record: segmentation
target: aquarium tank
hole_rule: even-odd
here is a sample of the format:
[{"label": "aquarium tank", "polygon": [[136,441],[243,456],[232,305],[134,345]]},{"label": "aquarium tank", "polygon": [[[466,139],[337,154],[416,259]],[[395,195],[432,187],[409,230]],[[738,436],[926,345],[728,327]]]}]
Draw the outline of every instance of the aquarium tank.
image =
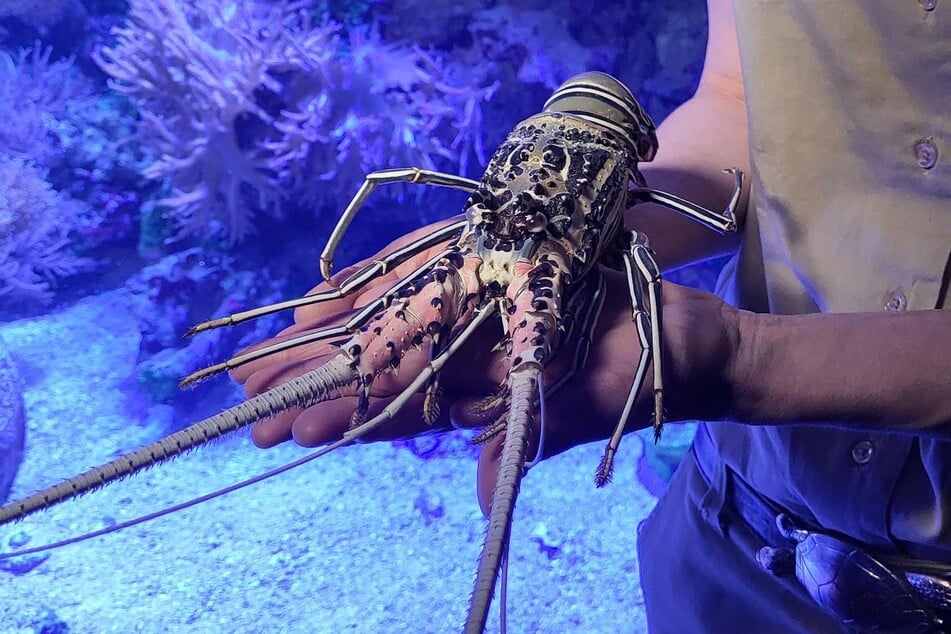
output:
[{"label": "aquarium tank", "polygon": [[[611,73],[630,88],[657,124],[694,93],[707,41],[704,0],[669,0],[661,12],[648,0],[589,3],[554,0],[0,0],[0,502],[18,499],[176,432],[245,399],[241,387],[224,375],[182,391],[179,380],[291,325],[291,310],[183,339],[194,324],[303,295],[321,281],[320,254],[340,216],[370,172],[410,166],[478,181],[495,149],[518,122],[536,113],[564,80],[589,69]],[[44,552],[0,559],[0,633],[95,634],[109,632],[366,633],[459,631],[465,618],[486,524],[475,495],[477,448],[468,432],[454,431],[403,440],[356,443],[274,478],[122,531]],[[585,445],[540,463],[523,480],[510,539],[506,604],[508,632],[646,632],[635,545],[637,524],[649,513],[691,440],[690,424],[669,426],[656,446],[649,431],[629,434],[622,445],[612,485],[597,490],[591,481],[604,445]],[[261,451],[243,429],[132,477],[0,528],[0,553],[13,552],[105,529],[267,471],[309,453],[292,442]],[[404,181],[379,187],[365,200],[335,254],[338,270],[370,257],[404,234],[461,213],[468,192]],[[722,261],[669,272],[667,278],[683,284],[712,289]],[[499,631],[498,592],[486,631]]]}]

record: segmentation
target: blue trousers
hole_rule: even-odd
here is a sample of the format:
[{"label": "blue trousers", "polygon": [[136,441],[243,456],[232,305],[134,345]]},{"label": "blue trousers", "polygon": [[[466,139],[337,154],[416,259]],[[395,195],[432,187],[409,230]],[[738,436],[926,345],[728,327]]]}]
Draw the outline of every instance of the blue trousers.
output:
[{"label": "blue trousers", "polygon": [[755,553],[765,544],[741,521],[727,513],[723,536],[701,516],[697,504],[710,488],[699,469],[692,449],[684,459],[656,507],[638,528],[638,548],[641,582],[646,604],[649,629],[653,634],[786,634],[842,634],[850,631],[820,608],[793,577],[777,577],[762,568],[755,558]]}]

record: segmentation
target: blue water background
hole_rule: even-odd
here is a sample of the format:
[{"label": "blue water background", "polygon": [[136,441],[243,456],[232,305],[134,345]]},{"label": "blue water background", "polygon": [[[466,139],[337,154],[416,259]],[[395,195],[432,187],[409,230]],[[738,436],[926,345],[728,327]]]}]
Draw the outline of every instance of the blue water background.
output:
[{"label": "blue water background", "polygon": [[[0,343],[9,353],[22,385],[28,443],[10,497],[21,497],[160,437],[239,401],[242,392],[225,377],[181,393],[178,379],[280,329],[289,319],[281,315],[185,342],[179,335],[199,321],[302,294],[319,280],[316,263],[331,228],[368,171],[417,165],[477,178],[492,150],[518,121],[536,112],[559,82],[582,70],[607,70],[627,83],[657,123],[694,92],[706,37],[703,0],[603,3],[471,0],[460,2],[235,2],[231,0],[20,0],[0,3]],[[474,497],[475,452],[457,433],[411,441],[351,447],[266,484],[155,522],[46,555],[0,563],[0,632],[448,632],[460,629],[485,526]],[[671,431],[659,451],[634,435],[624,441],[616,482],[604,493],[590,483],[601,446],[580,447],[533,470],[523,486],[513,535],[509,628],[512,632],[637,632],[645,630],[633,535],[690,437],[687,427]],[[45,543],[109,525],[236,481],[302,455],[295,446],[260,452],[240,433],[175,461],[0,531],[0,552]],[[401,234],[459,212],[466,196],[457,192],[396,185],[379,190],[362,209],[336,257],[340,266],[369,256]],[[674,281],[710,289],[719,261],[670,273]],[[4,455],[7,470],[20,461]]]}]

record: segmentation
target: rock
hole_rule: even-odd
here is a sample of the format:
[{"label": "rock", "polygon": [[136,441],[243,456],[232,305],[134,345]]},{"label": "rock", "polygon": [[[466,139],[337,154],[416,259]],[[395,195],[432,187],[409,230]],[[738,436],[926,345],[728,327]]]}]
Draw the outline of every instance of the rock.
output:
[{"label": "rock", "polygon": [[[26,574],[46,561],[51,556],[49,551],[9,557],[0,560],[0,570],[17,576]],[[6,542],[6,546],[0,549],[0,551],[8,553],[24,549],[31,540],[30,534],[22,530],[11,534]]]},{"label": "rock", "polygon": [[419,512],[427,527],[435,521],[441,518],[445,515],[445,510],[443,498],[438,494],[421,489],[414,502],[414,508]]},{"label": "rock", "polygon": [[16,576],[25,575],[45,562],[50,556],[50,552],[37,553],[0,559],[0,571],[6,572]]},{"label": "rock", "polygon": [[70,631],[68,624],[59,617],[52,608],[44,605],[41,609],[39,616],[33,625],[35,634],[68,634]]},{"label": "rock", "polygon": [[0,504],[6,500],[23,458],[26,428],[23,394],[23,383],[8,351],[0,340]]}]

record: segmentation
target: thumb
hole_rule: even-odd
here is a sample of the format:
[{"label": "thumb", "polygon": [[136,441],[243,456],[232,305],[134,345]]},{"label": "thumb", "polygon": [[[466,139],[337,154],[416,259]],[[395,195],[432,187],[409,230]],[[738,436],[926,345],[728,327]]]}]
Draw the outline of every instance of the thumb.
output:
[{"label": "thumb", "polygon": [[[479,503],[484,516],[488,517],[491,509],[493,496],[496,484],[505,437],[504,432],[495,436],[484,443],[479,457],[477,475],[477,491]],[[525,461],[526,465],[537,459],[538,445],[537,433],[532,433],[526,448]]]},{"label": "thumb", "polygon": [[[478,462],[477,479],[477,491],[479,503],[483,513],[487,518],[491,508],[505,437],[504,430],[483,443]],[[485,407],[485,398],[460,398],[451,405],[450,416],[453,426],[459,429],[485,427],[499,420],[500,416],[507,415],[506,406],[500,403],[492,407]],[[539,458],[539,431],[536,427],[530,432],[526,449],[525,460],[527,464]]]},{"label": "thumb", "polygon": [[[504,433],[500,433],[482,444],[478,463],[477,478],[477,491],[479,503],[484,516],[488,518],[491,507],[491,502],[497,477],[504,437]],[[453,426],[460,429],[471,429],[485,427],[495,422],[505,411],[504,405],[500,404],[490,408],[485,408],[485,397],[464,397],[454,402],[450,409],[450,416]]]}]

